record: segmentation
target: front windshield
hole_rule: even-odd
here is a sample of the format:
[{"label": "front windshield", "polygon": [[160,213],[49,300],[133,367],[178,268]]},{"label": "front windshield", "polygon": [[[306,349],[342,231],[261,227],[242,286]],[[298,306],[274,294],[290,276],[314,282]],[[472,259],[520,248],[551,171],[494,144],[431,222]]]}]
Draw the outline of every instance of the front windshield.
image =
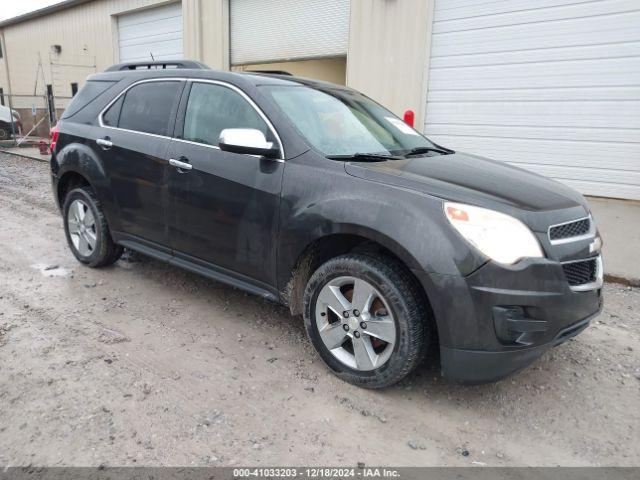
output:
[{"label": "front windshield", "polygon": [[352,91],[335,89],[329,90],[319,90],[304,86],[267,86],[268,92],[279,107],[311,145],[327,156],[347,156],[359,154],[403,155],[416,148],[425,147],[435,148],[434,144],[383,107],[361,94]]}]

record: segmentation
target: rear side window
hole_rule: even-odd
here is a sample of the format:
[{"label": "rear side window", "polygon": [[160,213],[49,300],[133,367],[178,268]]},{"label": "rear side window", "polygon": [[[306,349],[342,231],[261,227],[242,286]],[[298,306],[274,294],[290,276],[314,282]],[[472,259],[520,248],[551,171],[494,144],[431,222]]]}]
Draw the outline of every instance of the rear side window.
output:
[{"label": "rear side window", "polygon": [[251,105],[237,92],[229,88],[215,84],[193,83],[189,97],[184,122],[183,138],[190,141],[217,146],[221,130],[228,128],[251,128],[261,130],[268,139],[270,134],[267,124]]},{"label": "rear side window", "polygon": [[182,86],[181,82],[173,81],[165,82],[147,82],[132,87],[125,95],[119,114],[118,127],[124,129],[165,136],[170,136],[169,128],[174,118]]},{"label": "rear side window", "polygon": [[85,85],[74,97],[64,112],[61,118],[64,119],[68,118],[74,115],[118,82],[110,81],[88,81]]}]

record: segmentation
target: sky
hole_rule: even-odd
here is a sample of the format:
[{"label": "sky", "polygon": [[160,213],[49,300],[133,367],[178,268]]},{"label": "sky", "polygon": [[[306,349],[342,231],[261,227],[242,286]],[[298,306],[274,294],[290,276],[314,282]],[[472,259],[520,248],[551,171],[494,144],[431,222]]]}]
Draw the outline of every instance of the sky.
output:
[{"label": "sky", "polygon": [[62,0],[0,0],[0,21],[4,20],[30,12],[57,3],[62,3]]}]

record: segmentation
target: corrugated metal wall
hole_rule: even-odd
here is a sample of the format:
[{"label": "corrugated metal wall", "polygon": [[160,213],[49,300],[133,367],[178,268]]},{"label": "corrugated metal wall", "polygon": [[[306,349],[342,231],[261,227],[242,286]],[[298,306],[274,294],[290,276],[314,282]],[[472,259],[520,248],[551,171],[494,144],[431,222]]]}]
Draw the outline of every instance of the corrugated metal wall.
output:
[{"label": "corrugated metal wall", "polygon": [[574,0],[506,0],[502,1],[436,0],[426,108],[425,132],[433,140],[444,145],[506,161],[564,182],[587,194],[640,200],[640,2],[633,0],[580,1]]},{"label": "corrugated metal wall", "polygon": [[231,36],[231,64],[244,64],[295,59],[302,59],[346,55],[348,47],[349,17],[349,0],[269,0],[230,0]]}]

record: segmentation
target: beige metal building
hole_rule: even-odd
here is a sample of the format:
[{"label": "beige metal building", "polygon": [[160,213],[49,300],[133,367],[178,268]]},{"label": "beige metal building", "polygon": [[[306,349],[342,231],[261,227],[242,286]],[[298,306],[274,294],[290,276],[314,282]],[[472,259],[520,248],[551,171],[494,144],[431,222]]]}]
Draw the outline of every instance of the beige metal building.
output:
[{"label": "beige metal building", "polygon": [[[5,94],[24,95],[45,94],[48,84],[55,95],[57,108],[63,108],[78,84],[81,88],[86,76],[123,61],[186,58],[201,60],[213,68],[242,70],[253,69],[285,70],[294,74],[350,85],[368,92],[400,113],[409,108],[420,110],[426,52],[426,2],[419,0],[273,0],[187,0],[169,2],[161,0],[71,0],[0,23],[0,38],[4,54],[0,61],[0,86]],[[30,100],[17,100],[16,108],[31,108]],[[375,59],[372,55],[371,45],[375,45]],[[409,19],[412,25],[403,25]]]},{"label": "beige metal building", "polygon": [[0,101],[10,93],[15,108],[44,113],[46,91],[53,95],[56,109],[62,109],[87,75],[122,61],[183,58],[198,59],[214,68],[243,70],[270,69],[347,84],[371,96],[400,115],[409,108],[415,112],[417,128],[442,145],[503,160],[563,181],[586,194],[640,200],[640,2],[634,0],[304,0],[69,0],[63,3],[0,23]]}]

